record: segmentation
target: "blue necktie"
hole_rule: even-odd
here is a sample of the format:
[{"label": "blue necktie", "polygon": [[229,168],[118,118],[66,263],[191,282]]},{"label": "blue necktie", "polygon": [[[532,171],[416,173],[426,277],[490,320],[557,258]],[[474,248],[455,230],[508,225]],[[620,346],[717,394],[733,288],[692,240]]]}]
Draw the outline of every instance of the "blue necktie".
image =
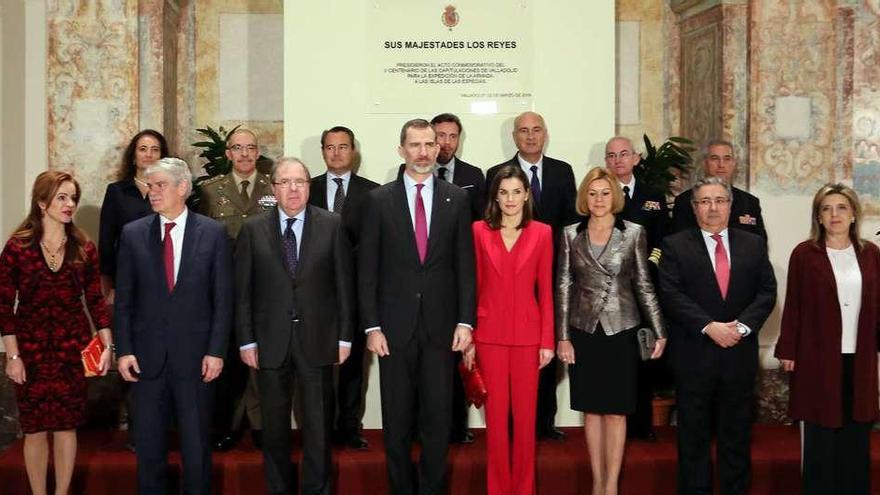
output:
[{"label": "blue necktie", "polygon": [[283,248],[286,267],[291,276],[295,275],[298,262],[297,244],[297,240],[292,227],[296,219],[294,218],[288,218],[286,221],[286,228],[283,235]]},{"label": "blue necktie", "polygon": [[536,165],[532,165],[530,169],[532,173],[530,184],[531,191],[535,206],[539,205],[541,200],[541,186],[540,182],[538,178],[538,168]]}]

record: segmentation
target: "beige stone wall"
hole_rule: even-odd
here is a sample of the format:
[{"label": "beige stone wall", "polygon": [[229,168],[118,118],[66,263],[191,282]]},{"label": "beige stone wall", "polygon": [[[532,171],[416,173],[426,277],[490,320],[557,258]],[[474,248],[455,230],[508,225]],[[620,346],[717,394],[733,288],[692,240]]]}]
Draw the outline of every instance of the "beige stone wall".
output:
[{"label": "beige stone wall", "polygon": [[678,124],[678,89],[677,46],[669,40],[677,38],[678,31],[673,14],[666,2],[646,2],[638,0],[616,0],[616,21],[635,21],[639,23],[639,65],[634,68],[639,74],[639,90],[638,103],[640,122],[635,124],[616,125],[616,134],[628,137],[633,140],[637,147],[641,147],[643,133],[654,141],[661,141],[677,132]]},{"label": "beige stone wall", "polygon": [[[195,73],[186,75],[194,78],[193,100],[179,102],[182,112],[191,112],[191,128],[183,130],[181,142],[190,143],[202,139],[194,132],[194,128],[209,125],[215,128],[221,125],[228,128],[241,124],[255,131],[259,138],[263,154],[272,158],[280,156],[283,150],[284,121],[239,121],[221,120],[219,110],[223,102],[219,93],[219,77],[218,70],[221,64],[237,64],[245,71],[247,66],[244,61],[224,59],[219,50],[220,42],[220,15],[237,13],[262,14],[283,14],[283,0],[218,0],[207,2],[196,2],[193,25],[195,36],[187,41],[193,43]],[[200,166],[201,162],[193,157],[194,153],[187,156]],[[279,54],[283,47],[279,44]]]}]

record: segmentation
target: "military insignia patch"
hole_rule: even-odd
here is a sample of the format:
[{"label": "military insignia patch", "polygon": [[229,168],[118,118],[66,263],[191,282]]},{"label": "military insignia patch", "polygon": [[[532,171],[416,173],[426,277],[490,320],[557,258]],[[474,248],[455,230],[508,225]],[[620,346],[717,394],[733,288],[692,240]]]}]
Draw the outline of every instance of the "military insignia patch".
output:
[{"label": "military insignia patch", "polygon": [[257,203],[261,208],[265,209],[269,209],[273,207],[277,204],[277,198],[273,195],[264,195],[258,199]]},{"label": "military insignia patch", "polygon": [[656,201],[645,201],[642,206],[642,210],[647,211],[657,211],[661,209],[661,207],[660,202]]}]

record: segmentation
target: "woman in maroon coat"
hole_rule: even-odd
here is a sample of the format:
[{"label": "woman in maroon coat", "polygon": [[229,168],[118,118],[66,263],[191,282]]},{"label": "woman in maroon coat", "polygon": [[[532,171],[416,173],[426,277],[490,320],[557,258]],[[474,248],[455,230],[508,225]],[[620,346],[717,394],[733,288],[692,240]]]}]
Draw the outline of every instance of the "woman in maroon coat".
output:
[{"label": "woman in maroon coat", "polygon": [[841,184],[828,184],[819,189],[813,200],[811,238],[799,244],[792,253],[789,265],[787,290],[780,334],[775,353],[785,370],[791,372],[789,415],[804,422],[803,451],[803,494],[822,493],[868,494],[870,489],[870,460],[869,433],[872,422],[878,418],[878,326],[880,319],[878,278],[880,274],[880,251],[874,244],[858,237],[862,211],[855,191]]},{"label": "woman in maroon coat", "polygon": [[70,174],[58,171],[45,171],[37,177],[33,187],[30,213],[8,241],[0,254],[0,332],[6,352],[6,375],[15,383],[20,426],[24,434],[24,453],[25,465],[32,493],[46,494],[47,463],[50,451],[48,437],[51,431],[54,454],[55,493],[68,493],[76,452],[76,428],[84,422],[86,404],[86,381],[80,353],[91,339],[91,331],[81,297],[82,293],[102,340],[107,347],[100,358],[100,372],[105,375],[110,365],[112,342],[109,327],[110,319],[101,291],[97,249],[72,222],[80,197],[80,187]]}]

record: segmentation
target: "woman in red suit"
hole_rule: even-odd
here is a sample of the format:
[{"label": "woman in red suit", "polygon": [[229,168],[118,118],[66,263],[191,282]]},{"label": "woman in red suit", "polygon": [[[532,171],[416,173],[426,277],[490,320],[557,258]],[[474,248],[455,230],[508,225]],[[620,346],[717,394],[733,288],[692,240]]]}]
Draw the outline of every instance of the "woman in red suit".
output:
[{"label": "woman in red suit", "polygon": [[[474,333],[474,344],[465,355],[466,364],[471,367],[475,358],[488,391],[486,403],[488,494],[535,494],[535,418],[539,370],[548,364],[554,355],[553,307],[552,294],[552,234],[549,226],[533,220],[528,179],[519,166],[506,166],[499,171],[490,185],[486,219],[473,224],[477,279],[477,323]],[[513,422],[513,453],[511,457],[508,419],[512,412]]]},{"label": "woman in red suit", "polygon": [[796,246],[790,257],[786,295],[780,334],[775,353],[786,371],[791,372],[789,414],[794,419],[803,420],[803,494],[843,493],[848,494],[867,494],[870,490],[870,428],[878,416],[878,328],[880,324],[880,253],[877,246],[859,237],[862,211],[857,195],[852,189],[841,184],[830,184],[822,187],[814,197],[811,217],[812,225],[810,238]]},{"label": "woman in red suit", "polygon": [[80,187],[69,173],[47,170],[38,176],[33,187],[30,213],[9,239],[0,255],[0,330],[7,355],[6,374],[15,383],[20,426],[24,434],[24,458],[31,489],[34,494],[45,494],[48,457],[48,432],[52,432],[54,448],[55,493],[68,493],[76,451],[76,429],[84,420],[86,400],[86,383],[80,352],[91,339],[91,331],[81,298],[83,292],[90,313],[107,348],[101,356],[100,369],[105,375],[110,365],[112,341],[109,328],[110,318],[102,296],[96,247],[72,222],[80,196]]}]

